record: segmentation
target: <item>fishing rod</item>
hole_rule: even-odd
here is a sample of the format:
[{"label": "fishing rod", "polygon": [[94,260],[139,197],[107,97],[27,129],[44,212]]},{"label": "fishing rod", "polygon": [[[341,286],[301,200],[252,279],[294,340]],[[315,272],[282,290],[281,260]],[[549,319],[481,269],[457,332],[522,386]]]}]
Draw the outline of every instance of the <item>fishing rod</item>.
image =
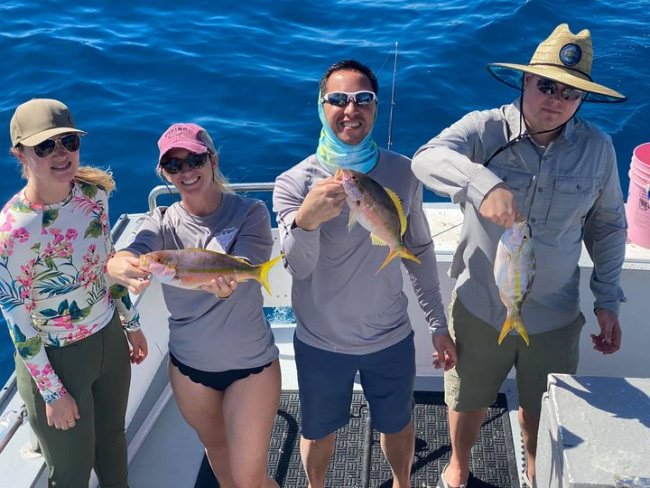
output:
[{"label": "fishing rod", "polygon": [[391,151],[392,143],[392,127],[393,115],[395,103],[395,96],[396,74],[397,65],[398,47],[398,41],[395,42],[394,61],[393,74],[392,78],[391,99],[390,111],[389,115],[388,128],[388,136],[387,149]]}]

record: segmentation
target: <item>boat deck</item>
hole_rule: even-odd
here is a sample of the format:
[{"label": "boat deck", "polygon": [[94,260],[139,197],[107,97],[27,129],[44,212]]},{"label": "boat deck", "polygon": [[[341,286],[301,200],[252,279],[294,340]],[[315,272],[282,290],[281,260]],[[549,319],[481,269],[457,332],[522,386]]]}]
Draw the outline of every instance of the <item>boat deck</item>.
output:
[{"label": "boat deck", "polygon": [[[165,424],[153,430],[140,453],[130,464],[131,486],[214,488],[219,486],[202,452],[201,447],[190,429],[179,424],[183,422],[172,400],[159,421]],[[361,392],[356,392],[353,397],[349,425],[339,431],[335,450],[326,481],[327,487],[392,487],[390,469],[381,452],[378,432],[371,430],[367,405]],[[450,445],[446,425],[446,410],[441,392],[415,392],[414,421],[416,436],[415,457],[412,472],[412,486],[420,488],[434,487],[441,471],[449,459]],[[516,462],[512,443],[505,396],[500,394],[498,401],[490,408],[481,432],[481,437],[474,449],[472,469],[474,477],[472,487],[518,487]],[[281,487],[306,487],[307,481],[300,463],[299,444],[300,415],[297,391],[283,391],[270,444],[269,463],[269,475],[275,479]],[[170,429],[178,435],[177,442],[169,442]],[[177,474],[181,462],[187,467],[181,470],[187,475],[182,477]],[[151,470],[152,463],[163,468],[159,470]],[[160,446],[166,444],[171,447],[161,452]],[[168,428],[172,424],[178,425],[173,429]],[[159,432],[167,432],[163,438]],[[197,473],[191,477],[189,471]]]}]

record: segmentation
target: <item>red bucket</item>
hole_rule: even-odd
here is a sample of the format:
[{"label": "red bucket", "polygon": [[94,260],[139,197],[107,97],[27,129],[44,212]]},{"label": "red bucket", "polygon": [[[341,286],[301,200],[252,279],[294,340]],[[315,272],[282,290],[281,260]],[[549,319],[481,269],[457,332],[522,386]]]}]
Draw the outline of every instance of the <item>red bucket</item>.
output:
[{"label": "red bucket", "polygon": [[629,173],[630,183],[626,208],[626,214],[628,222],[628,239],[633,243],[646,248],[650,248],[650,143],[645,143],[638,146],[634,149]]}]

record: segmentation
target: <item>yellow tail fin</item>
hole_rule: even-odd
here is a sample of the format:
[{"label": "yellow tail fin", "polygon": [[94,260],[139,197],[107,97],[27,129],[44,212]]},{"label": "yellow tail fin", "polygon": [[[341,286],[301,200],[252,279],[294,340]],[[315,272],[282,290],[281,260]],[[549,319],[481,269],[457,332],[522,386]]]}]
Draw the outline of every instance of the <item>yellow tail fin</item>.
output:
[{"label": "yellow tail fin", "polygon": [[401,248],[394,250],[391,249],[388,254],[384,261],[376,273],[380,271],[391,261],[396,257],[399,256],[399,257],[415,261],[419,264],[422,262],[412,253],[405,247],[401,247]]},{"label": "yellow tail fin", "polygon": [[516,330],[520,335],[528,347],[530,343],[529,338],[520,314],[509,314],[506,318],[502,327],[498,340],[498,344],[500,345],[508,334],[511,329]]},{"label": "yellow tail fin", "polygon": [[268,275],[269,271],[278,261],[282,259],[283,254],[280,255],[258,266],[259,274],[256,279],[260,282],[269,294],[271,296],[271,291],[268,279]]}]

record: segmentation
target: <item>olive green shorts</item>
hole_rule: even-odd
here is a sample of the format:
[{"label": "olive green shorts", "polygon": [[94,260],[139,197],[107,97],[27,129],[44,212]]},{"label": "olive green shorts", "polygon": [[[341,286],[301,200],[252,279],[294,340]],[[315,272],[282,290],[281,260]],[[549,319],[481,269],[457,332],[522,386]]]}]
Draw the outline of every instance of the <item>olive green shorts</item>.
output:
[{"label": "olive green shorts", "polygon": [[516,335],[509,335],[498,345],[499,331],[490,325],[471,314],[454,295],[450,308],[450,332],[456,343],[458,355],[457,365],[444,374],[445,392],[445,400],[448,406],[457,412],[470,411],[488,407],[495,401],[499,390],[511,368],[515,366],[520,407],[529,412],[539,416],[541,411],[541,398],[547,387],[547,377],[549,373],[575,374],[578,366],[580,333],[586,321],[582,313],[571,323],[561,328],[544,333],[531,335],[529,347]]}]

